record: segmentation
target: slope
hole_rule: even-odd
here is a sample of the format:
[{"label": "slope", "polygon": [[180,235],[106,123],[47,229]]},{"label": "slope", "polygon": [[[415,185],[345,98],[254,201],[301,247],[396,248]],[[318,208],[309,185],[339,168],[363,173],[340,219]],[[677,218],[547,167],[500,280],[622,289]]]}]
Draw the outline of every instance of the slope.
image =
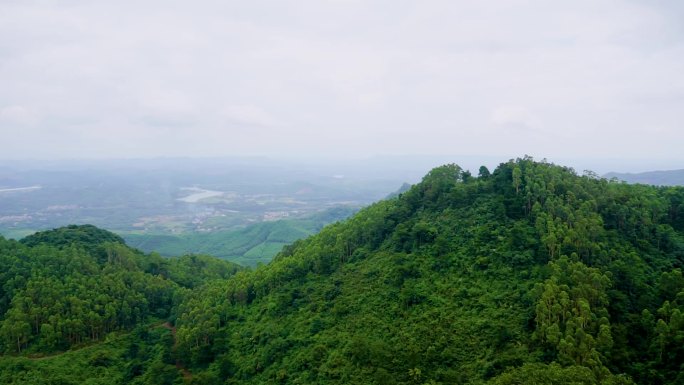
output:
[{"label": "slope", "polygon": [[[1,330],[13,330],[7,316],[22,316],[33,332],[33,309],[61,310],[62,306],[20,306],[38,285],[26,286],[26,281],[45,274],[68,289],[55,298],[84,297],[87,310],[89,291],[78,291],[79,272],[106,283],[109,271],[124,284],[121,291],[105,292],[116,305],[145,294],[150,282],[166,282],[172,289],[173,305],[157,307],[176,325],[175,351],[162,330],[146,337],[150,324],[141,323],[117,345],[98,344],[94,350],[76,350],[41,361],[6,356],[0,359],[0,378],[19,383],[53,383],[52,374],[62,383],[136,383],[251,384],[274,383],[311,384],[454,384],[462,383],[615,384],[671,384],[684,382],[684,281],[681,270],[684,260],[684,189],[615,183],[589,175],[578,176],[573,170],[525,158],[500,165],[491,175],[483,169],[477,179],[453,164],[433,169],[419,184],[395,198],[372,205],[346,221],[326,227],[320,233],[285,248],[270,264],[251,270],[218,272],[203,257],[191,256],[167,262],[156,255],[114,253],[124,245],[106,241],[91,254],[74,244],[56,247],[46,243],[30,247],[0,239],[0,254],[11,271],[2,277],[3,288],[20,288],[3,294],[13,311],[4,312]],[[44,354],[52,351],[41,334],[31,334],[19,343],[23,354]],[[192,371],[192,378],[182,379],[172,362]],[[150,278],[131,279],[125,266]],[[12,353],[15,340],[4,337],[4,349]],[[108,336],[126,333],[132,326],[122,326]],[[78,348],[91,339],[69,345]],[[83,365],[78,370],[67,357]],[[82,322],[92,322],[88,317],[75,317]],[[24,268],[27,261],[40,267]],[[143,310],[149,312],[152,295]],[[111,351],[110,360],[101,357]]]},{"label": "slope", "polygon": [[540,383],[631,383],[630,377],[640,383],[674,383],[682,380],[684,288],[681,269],[684,259],[684,193],[682,189],[623,185],[588,175],[578,176],[573,170],[524,158],[502,164],[490,175],[484,171],[478,179],[453,164],[434,169],[418,184],[398,197],[372,205],[345,222],[326,227],[319,234],[286,248],[272,263],[192,292],[176,310],[179,352],[200,383],[256,384],[261,383],[393,384],[522,383],[533,377]]},{"label": "slope", "polygon": [[171,316],[173,307],[193,288],[212,281],[224,280],[238,271],[240,266],[206,256],[187,256],[167,260],[157,255],[146,255],[128,247],[114,234],[90,225],[65,227],[35,234],[20,241],[0,239],[0,324],[0,383],[70,383],[79,384],[92,377],[91,383],[140,383],[145,376],[156,379],[156,372],[165,373],[172,380],[180,377],[170,358],[168,339],[159,331],[149,331],[152,325]]}]

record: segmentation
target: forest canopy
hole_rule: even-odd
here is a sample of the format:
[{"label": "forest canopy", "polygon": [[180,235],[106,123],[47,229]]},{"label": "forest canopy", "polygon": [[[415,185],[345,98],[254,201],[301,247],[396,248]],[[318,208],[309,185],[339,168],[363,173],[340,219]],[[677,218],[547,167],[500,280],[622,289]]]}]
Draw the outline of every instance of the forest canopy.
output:
[{"label": "forest canopy", "polygon": [[[5,269],[0,274],[0,339],[5,355],[0,360],[0,379],[15,383],[32,383],[26,378],[46,378],[50,364],[63,383],[150,383],[245,384],[280,383],[303,384],[452,384],[470,383],[521,384],[532,378],[539,384],[643,384],[684,384],[684,188],[624,184],[526,157],[501,164],[493,171],[481,167],[477,177],[453,164],[435,168],[409,190],[365,208],[347,220],[325,227],[320,233],[285,247],[271,263],[249,270],[198,255],[168,260],[138,252],[95,228],[63,228],[17,242],[0,239],[0,258]],[[79,370],[66,373],[57,369],[66,355],[89,362]],[[67,351],[62,355],[37,362],[27,357]],[[90,346],[92,357],[84,358],[84,344]],[[115,342],[101,342],[114,335],[122,336]]]}]

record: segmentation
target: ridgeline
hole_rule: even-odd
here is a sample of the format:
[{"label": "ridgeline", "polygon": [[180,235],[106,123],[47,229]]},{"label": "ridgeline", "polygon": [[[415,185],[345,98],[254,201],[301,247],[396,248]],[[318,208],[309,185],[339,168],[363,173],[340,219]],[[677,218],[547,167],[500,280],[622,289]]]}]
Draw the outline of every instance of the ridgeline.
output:
[{"label": "ridgeline", "polygon": [[[435,168],[419,183],[395,197],[371,205],[345,221],[325,227],[320,233],[285,247],[270,264],[248,271],[204,257],[165,259],[141,253],[111,239],[98,245],[44,241],[25,244],[0,239],[0,257],[3,262],[0,337],[5,355],[0,361],[0,382],[13,384],[48,383],[150,384],[170,383],[217,384],[521,384],[533,381],[538,384],[684,384],[684,277],[684,188],[624,184],[588,174],[580,176],[571,169],[525,158],[502,164],[492,172],[482,167],[477,178],[454,164]],[[68,350],[64,355],[35,362],[23,356]],[[175,339],[168,330],[149,326],[165,320],[175,325]],[[82,364],[78,370],[62,371],[67,356]],[[86,343],[95,344],[90,350],[72,350]]]}]

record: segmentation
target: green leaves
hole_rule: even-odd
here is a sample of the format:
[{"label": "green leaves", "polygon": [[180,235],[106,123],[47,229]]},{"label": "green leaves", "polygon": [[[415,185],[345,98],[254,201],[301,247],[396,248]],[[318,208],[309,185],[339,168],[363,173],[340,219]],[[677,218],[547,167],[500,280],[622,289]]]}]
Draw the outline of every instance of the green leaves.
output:
[{"label": "green leaves", "polygon": [[557,261],[548,263],[554,274],[544,282],[542,294],[536,305],[536,317],[537,327],[534,334],[538,340],[552,349],[554,355],[561,364],[586,366],[594,370],[601,370],[603,366],[601,356],[609,352],[613,344],[606,306],[608,302],[606,291],[610,286],[610,279],[597,269],[588,267],[581,262],[572,262],[564,256]]},{"label": "green leaves", "polygon": [[30,248],[11,241],[0,240],[0,258],[7,271],[0,271],[1,344],[10,352],[46,351],[99,339],[108,331],[124,332],[152,316],[169,317],[177,326],[175,342],[157,340],[148,347],[149,328],[135,329],[142,346],[130,348],[130,365],[94,357],[91,365],[100,369],[125,366],[127,381],[179,381],[172,363],[175,356],[193,372],[193,382],[246,384],[279,383],[450,384],[454,383],[629,384],[631,375],[639,383],[674,383],[681,380],[681,365],[684,360],[684,309],[682,189],[633,186],[611,182],[526,157],[500,165],[490,176],[484,169],[476,179],[453,164],[435,168],[418,184],[394,198],[369,206],[347,220],[324,228],[320,233],[285,248],[270,264],[245,271],[204,256],[187,256],[173,261],[141,254],[112,241],[98,244],[92,256],[85,247],[37,245]]}]

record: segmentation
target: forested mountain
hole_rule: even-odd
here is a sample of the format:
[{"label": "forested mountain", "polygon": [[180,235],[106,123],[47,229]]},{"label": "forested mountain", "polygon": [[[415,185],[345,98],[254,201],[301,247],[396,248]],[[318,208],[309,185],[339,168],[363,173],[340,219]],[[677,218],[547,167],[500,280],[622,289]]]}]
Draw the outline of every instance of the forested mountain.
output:
[{"label": "forested mountain", "polygon": [[666,186],[684,186],[684,169],[680,170],[654,171],[638,173],[620,173],[612,172],[605,175],[606,178],[615,178],[630,183],[636,183]]},{"label": "forested mountain", "polygon": [[129,331],[138,326],[169,317],[175,304],[193,287],[212,280],[226,279],[241,268],[237,265],[210,257],[191,256],[175,259],[164,259],[157,255],[145,255],[126,246],[120,237],[107,231],[87,225],[68,227],[37,233],[18,242],[0,238],[0,301],[0,350],[9,355],[17,354],[38,356],[84,346],[105,339],[108,335]]},{"label": "forested mountain", "polygon": [[[620,184],[588,174],[579,176],[573,170],[525,158],[504,163],[491,173],[483,166],[477,178],[454,164],[435,168],[422,181],[396,197],[369,206],[347,220],[324,228],[320,233],[285,248],[271,263],[251,270],[200,276],[191,284],[177,278],[176,264],[140,254],[110,240],[91,251],[77,245],[60,247],[40,244],[31,247],[12,241],[1,241],[0,254],[16,272],[3,271],[3,327],[5,357],[0,360],[0,379],[10,383],[49,383],[47,376],[58,376],[61,383],[88,383],[301,384],[458,384],[463,383],[536,384],[667,384],[684,383],[684,277],[684,188]],[[141,283],[110,290],[105,303],[140,298],[133,316],[120,315],[101,332],[144,324],[143,317],[169,320],[175,327],[173,334],[148,325],[108,343],[39,361],[13,356],[68,348],[82,341],[71,341],[67,332],[56,345],[41,334],[45,316],[35,323],[31,293],[35,286],[56,287],[63,292],[56,299],[91,295],[61,277],[74,275],[83,281],[118,273],[113,282],[130,282],[129,275]],[[83,364],[78,373],[63,373],[66,355]],[[56,314],[76,307],[46,304],[40,308]],[[34,277],[54,277],[43,285],[28,285]],[[85,323],[89,311],[71,317]],[[95,299],[80,307],[98,309]],[[22,325],[14,335],[8,331],[16,324]]]}]

